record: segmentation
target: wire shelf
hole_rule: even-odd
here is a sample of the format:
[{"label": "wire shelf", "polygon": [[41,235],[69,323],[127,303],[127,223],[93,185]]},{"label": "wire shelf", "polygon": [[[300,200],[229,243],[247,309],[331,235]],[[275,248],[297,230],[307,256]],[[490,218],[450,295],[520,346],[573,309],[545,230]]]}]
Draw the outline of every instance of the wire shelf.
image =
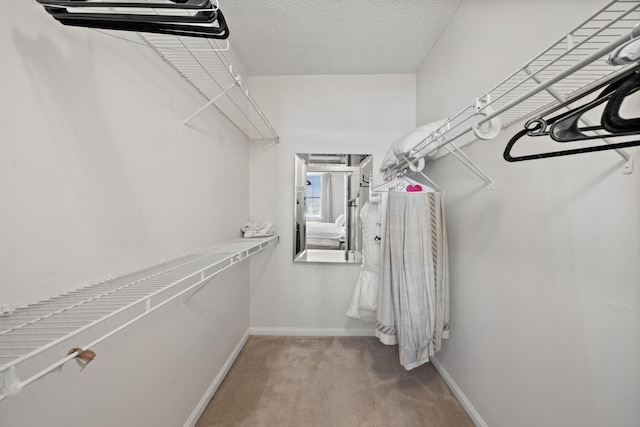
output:
[{"label": "wire shelf", "polygon": [[614,0],[573,30],[453,116],[449,117],[446,129],[440,130],[438,138],[427,138],[415,147],[410,156],[383,172],[392,175],[394,171],[402,170],[415,161],[424,158],[432,160],[445,156],[450,153],[440,150],[456,140],[457,148],[477,141],[473,132],[474,126],[480,126],[499,115],[503,129],[561,104],[549,91],[553,91],[563,97],[568,98],[622,70],[636,65],[618,66],[609,65],[605,62],[608,54],[618,46],[639,35],[637,26],[640,21],[640,2],[633,0]]},{"label": "wire shelf", "polygon": [[185,124],[203,109],[212,104],[250,139],[278,139],[277,133],[249,91],[225,54],[223,49],[216,40],[156,34],[140,33],[140,38],[200,93],[209,101],[204,107],[183,122]]},{"label": "wire shelf", "polygon": [[[183,121],[183,125],[212,104],[232,123],[250,139],[274,139],[279,142],[277,133],[254,99],[224,52],[230,48],[228,40],[219,43],[218,39],[154,33],[137,33],[144,43],[156,53],[189,83],[208,101],[203,107]],[[83,12],[99,12],[105,17],[112,13],[134,13],[139,16],[149,15],[150,17],[163,15],[193,17],[204,11],[217,11],[219,7],[218,0],[213,0],[209,9],[182,7],[178,4],[164,0],[143,0],[142,5],[148,3],[149,7],[130,8],[126,7],[115,7],[113,2],[95,1],[88,7],[83,3]],[[68,8],[68,5],[46,4],[47,8]],[[199,28],[196,23],[193,28]],[[112,35],[110,31],[106,33]]]},{"label": "wire shelf", "polygon": [[9,312],[0,313],[0,373],[3,377],[0,386],[7,383],[3,376],[11,369],[18,370],[19,377],[28,379],[21,383],[21,387],[40,378],[73,357],[64,357],[68,349],[89,341],[94,340],[82,348],[86,350],[176,298],[183,296],[185,302],[190,298],[215,275],[237,263],[279,242],[279,235],[267,238],[245,239],[197,254],[188,255],[144,270],[94,284],[63,294],[17,308]]}]

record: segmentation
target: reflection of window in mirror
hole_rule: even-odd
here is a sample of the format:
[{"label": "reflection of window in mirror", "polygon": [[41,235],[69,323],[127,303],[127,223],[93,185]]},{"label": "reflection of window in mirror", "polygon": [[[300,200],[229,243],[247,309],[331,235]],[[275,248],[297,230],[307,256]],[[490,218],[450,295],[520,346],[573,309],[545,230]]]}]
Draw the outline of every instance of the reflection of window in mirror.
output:
[{"label": "reflection of window in mirror", "polygon": [[318,173],[307,173],[306,202],[306,219],[312,221],[326,221],[322,216],[323,211],[322,208],[323,203],[322,196],[322,176]]}]

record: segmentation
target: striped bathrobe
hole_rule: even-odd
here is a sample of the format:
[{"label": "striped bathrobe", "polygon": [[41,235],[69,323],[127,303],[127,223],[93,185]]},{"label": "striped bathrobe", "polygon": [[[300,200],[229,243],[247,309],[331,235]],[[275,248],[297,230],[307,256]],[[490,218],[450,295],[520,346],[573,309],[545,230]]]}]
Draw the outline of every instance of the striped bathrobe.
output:
[{"label": "striped bathrobe", "polygon": [[382,247],[382,278],[378,301],[376,334],[383,343],[391,345],[398,343],[400,362],[408,371],[427,362],[430,357],[441,348],[441,340],[449,335],[449,288],[447,247],[443,203],[443,193],[412,193],[389,191]]}]

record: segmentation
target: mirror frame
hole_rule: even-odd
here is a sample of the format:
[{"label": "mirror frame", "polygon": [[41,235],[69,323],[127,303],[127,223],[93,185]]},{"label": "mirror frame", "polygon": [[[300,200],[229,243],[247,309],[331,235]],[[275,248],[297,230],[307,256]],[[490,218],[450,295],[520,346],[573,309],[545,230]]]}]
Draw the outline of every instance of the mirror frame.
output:
[{"label": "mirror frame", "polygon": [[[373,171],[373,156],[369,154],[350,154],[295,153],[294,164],[294,176],[293,261],[297,263],[321,263],[358,264],[362,262],[362,255],[361,251],[362,241],[360,221],[360,208],[369,201],[369,188]],[[345,172],[344,211],[345,222],[344,231],[344,241],[340,241],[337,248],[309,248],[307,241],[307,220],[306,216],[307,202],[307,173],[335,173],[340,172]]]}]

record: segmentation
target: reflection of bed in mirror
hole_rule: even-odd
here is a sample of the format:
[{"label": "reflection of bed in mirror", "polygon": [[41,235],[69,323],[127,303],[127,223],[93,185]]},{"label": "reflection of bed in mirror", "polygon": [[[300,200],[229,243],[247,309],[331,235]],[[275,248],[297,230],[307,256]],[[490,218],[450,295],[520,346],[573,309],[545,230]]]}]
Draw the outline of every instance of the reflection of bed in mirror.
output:
[{"label": "reflection of bed in mirror", "polygon": [[331,223],[310,221],[306,223],[307,246],[308,249],[344,249],[345,237],[344,215],[341,215],[336,221]]}]

